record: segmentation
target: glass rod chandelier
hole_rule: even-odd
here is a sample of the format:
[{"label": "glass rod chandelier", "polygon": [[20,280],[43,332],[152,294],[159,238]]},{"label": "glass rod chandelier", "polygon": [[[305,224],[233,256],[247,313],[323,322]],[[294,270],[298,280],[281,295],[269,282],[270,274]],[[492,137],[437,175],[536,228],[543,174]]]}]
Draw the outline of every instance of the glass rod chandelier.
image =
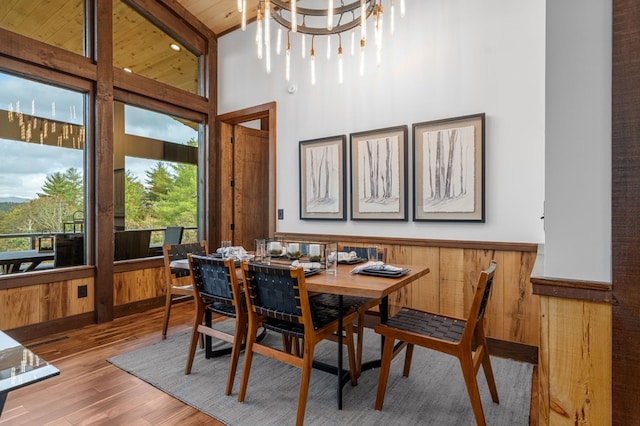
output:
[{"label": "glass rod chandelier", "polygon": [[[331,43],[334,38],[337,42],[338,70],[338,80],[341,85],[344,79],[343,58],[343,35],[345,43],[349,43],[351,55],[355,56],[358,44],[359,54],[359,74],[364,76],[365,66],[365,47],[368,41],[367,28],[367,19],[373,16],[373,41],[376,51],[376,64],[380,65],[383,40],[383,7],[382,0],[353,0],[345,5],[345,0],[260,0],[257,7],[257,25],[256,38],[257,54],[259,59],[264,59],[267,74],[271,72],[272,47],[271,32],[272,20],[279,24],[275,46],[276,55],[280,55],[283,38],[283,31],[286,31],[285,60],[285,79],[289,82],[291,75],[291,43],[292,33],[297,34],[301,41],[301,55],[304,60],[307,54],[307,43],[310,43],[309,54],[312,85],[316,84],[315,61],[316,53],[314,47],[316,35],[326,37],[327,45],[327,59],[331,58],[332,50]],[[396,0],[387,0],[389,8],[389,32],[393,35],[395,28]],[[246,0],[238,0],[238,11],[242,14],[241,29],[246,30],[247,16]],[[405,13],[405,0],[398,0],[401,18]],[[312,8],[312,4],[322,4],[321,8]]]}]

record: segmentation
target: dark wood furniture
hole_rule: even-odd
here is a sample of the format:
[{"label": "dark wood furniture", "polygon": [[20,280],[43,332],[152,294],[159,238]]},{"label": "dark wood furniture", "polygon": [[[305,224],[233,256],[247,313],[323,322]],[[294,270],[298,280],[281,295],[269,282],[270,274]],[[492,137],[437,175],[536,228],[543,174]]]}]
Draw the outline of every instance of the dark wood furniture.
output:
[{"label": "dark wood furniture", "polygon": [[[385,337],[382,362],[375,406],[376,410],[382,409],[391,361],[406,343],[406,351],[403,375],[408,378],[414,345],[418,345],[455,356],[459,359],[477,425],[486,425],[476,378],[478,370],[482,365],[492,398],[495,403],[499,401],[484,331],[484,314],[490,293],[496,264],[493,260],[490,267],[481,273],[468,317],[464,319],[447,317],[434,313],[408,308],[404,308],[386,322],[375,327],[375,331]],[[404,343],[394,348],[395,339]]]}]

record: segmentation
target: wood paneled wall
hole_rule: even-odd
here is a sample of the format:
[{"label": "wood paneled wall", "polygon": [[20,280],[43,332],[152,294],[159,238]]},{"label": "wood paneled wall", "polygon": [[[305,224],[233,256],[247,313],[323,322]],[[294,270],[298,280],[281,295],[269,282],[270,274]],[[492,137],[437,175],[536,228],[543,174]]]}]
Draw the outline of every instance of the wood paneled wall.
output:
[{"label": "wood paneled wall", "polygon": [[166,284],[163,267],[155,267],[114,273],[114,305],[116,306],[128,304],[154,298],[158,296],[162,296],[166,294]]},{"label": "wood paneled wall", "polygon": [[[535,245],[531,249],[493,248],[487,249],[465,246],[461,247],[408,244],[404,242],[377,244],[387,248],[387,262],[392,263],[405,263],[427,265],[431,273],[389,298],[392,308],[403,305],[436,311],[444,314],[463,317],[468,311],[480,270],[487,267],[493,258],[498,262],[491,298],[486,315],[487,335],[492,338],[539,347],[539,297],[533,295],[529,279],[535,258]],[[94,291],[93,280],[84,279],[49,283],[0,291],[0,303],[7,314],[1,315],[0,328],[7,329],[35,324],[66,316],[93,311]],[[165,295],[166,291],[162,267],[156,264],[143,266],[138,270],[133,263],[129,268],[121,268],[114,273],[114,306],[122,306],[145,302]],[[89,298],[77,299],[77,285],[88,283]],[[348,245],[368,245],[357,241]],[[36,302],[38,309],[31,307]]]},{"label": "wood paneled wall", "polygon": [[[7,330],[60,319],[76,315],[92,312],[94,308],[94,278],[82,278],[61,281],[57,281],[44,284],[17,287],[0,290],[0,329]],[[87,285],[87,297],[78,298],[78,286]]]},{"label": "wood paneled wall", "polygon": [[496,259],[497,267],[492,292],[485,317],[487,336],[500,340],[521,343],[537,347],[539,343],[539,305],[538,296],[533,295],[532,286],[529,279],[536,256],[534,251],[421,246],[398,244],[381,244],[377,246],[387,248],[387,263],[426,265],[430,268],[430,273],[399,292],[390,298],[391,313],[395,312],[393,306],[408,306],[433,311],[452,316],[464,317],[468,314],[480,271],[488,267],[492,259]]},{"label": "wood paneled wall", "polygon": [[612,425],[612,305],[608,303],[540,296],[541,314],[541,343],[539,349],[539,425]]}]

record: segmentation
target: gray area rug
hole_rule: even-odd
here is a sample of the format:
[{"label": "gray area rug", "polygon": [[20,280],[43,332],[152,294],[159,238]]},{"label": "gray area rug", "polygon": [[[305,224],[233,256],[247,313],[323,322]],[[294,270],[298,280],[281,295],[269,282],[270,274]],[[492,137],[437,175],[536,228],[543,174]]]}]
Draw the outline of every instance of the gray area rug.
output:
[{"label": "gray area rug", "polygon": [[[295,423],[301,370],[256,354],[254,358],[245,402],[240,404],[237,400],[243,358],[242,354],[232,395],[225,396],[224,392],[229,364],[229,356],[206,359],[202,349],[197,350],[191,375],[184,375],[190,333],[170,337],[156,344],[111,358],[109,362],[197,409],[229,425],[287,425]],[[346,384],[343,389],[343,410],[337,410],[336,390],[337,376],[315,369],[312,374],[304,424],[313,425],[474,425],[475,421],[459,364],[456,358],[416,346],[409,378],[402,377],[404,350],[392,363],[383,410],[374,411],[379,369],[363,371],[356,387]],[[479,386],[487,425],[528,425],[532,369],[532,365],[511,360],[491,357],[500,400],[500,404],[493,403],[482,371],[478,373]],[[379,358],[379,337],[371,330],[366,330],[364,361]],[[325,341],[316,348],[316,359],[335,362],[337,351],[336,343]],[[270,332],[263,342],[281,347],[281,336]],[[233,324],[230,320],[217,327],[226,328]]]}]

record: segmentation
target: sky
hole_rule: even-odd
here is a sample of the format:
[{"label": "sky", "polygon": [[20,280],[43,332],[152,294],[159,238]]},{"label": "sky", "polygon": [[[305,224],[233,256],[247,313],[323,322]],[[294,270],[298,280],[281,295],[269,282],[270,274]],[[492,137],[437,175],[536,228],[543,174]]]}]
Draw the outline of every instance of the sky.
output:
[{"label": "sky", "polygon": [[[0,155],[2,166],[0,170],[0,199],[6,197],[35,198],[40,190],[47,175],[56,172],[62,172],[72,167],[83,170],[84,159],[82,150],[62,148],[0,138]],[[59,88],[16,77],[0,72],[0,113],[5,114],[12,110],[16,113],[32,114],[44,119],[53,119],[82,126],[85,97],[83,93]],[[138,108],[126,107],[125,112],[126,119],[125,130],[128,133],[184,144],[191,139],[197,139],[197,132],[169,116]],[[145,179],[144,171],[154,166],[157,161],[127,157],[125,166],[144,183]],[[3,118],[4,125],[17,125],[9,123]]]}]

